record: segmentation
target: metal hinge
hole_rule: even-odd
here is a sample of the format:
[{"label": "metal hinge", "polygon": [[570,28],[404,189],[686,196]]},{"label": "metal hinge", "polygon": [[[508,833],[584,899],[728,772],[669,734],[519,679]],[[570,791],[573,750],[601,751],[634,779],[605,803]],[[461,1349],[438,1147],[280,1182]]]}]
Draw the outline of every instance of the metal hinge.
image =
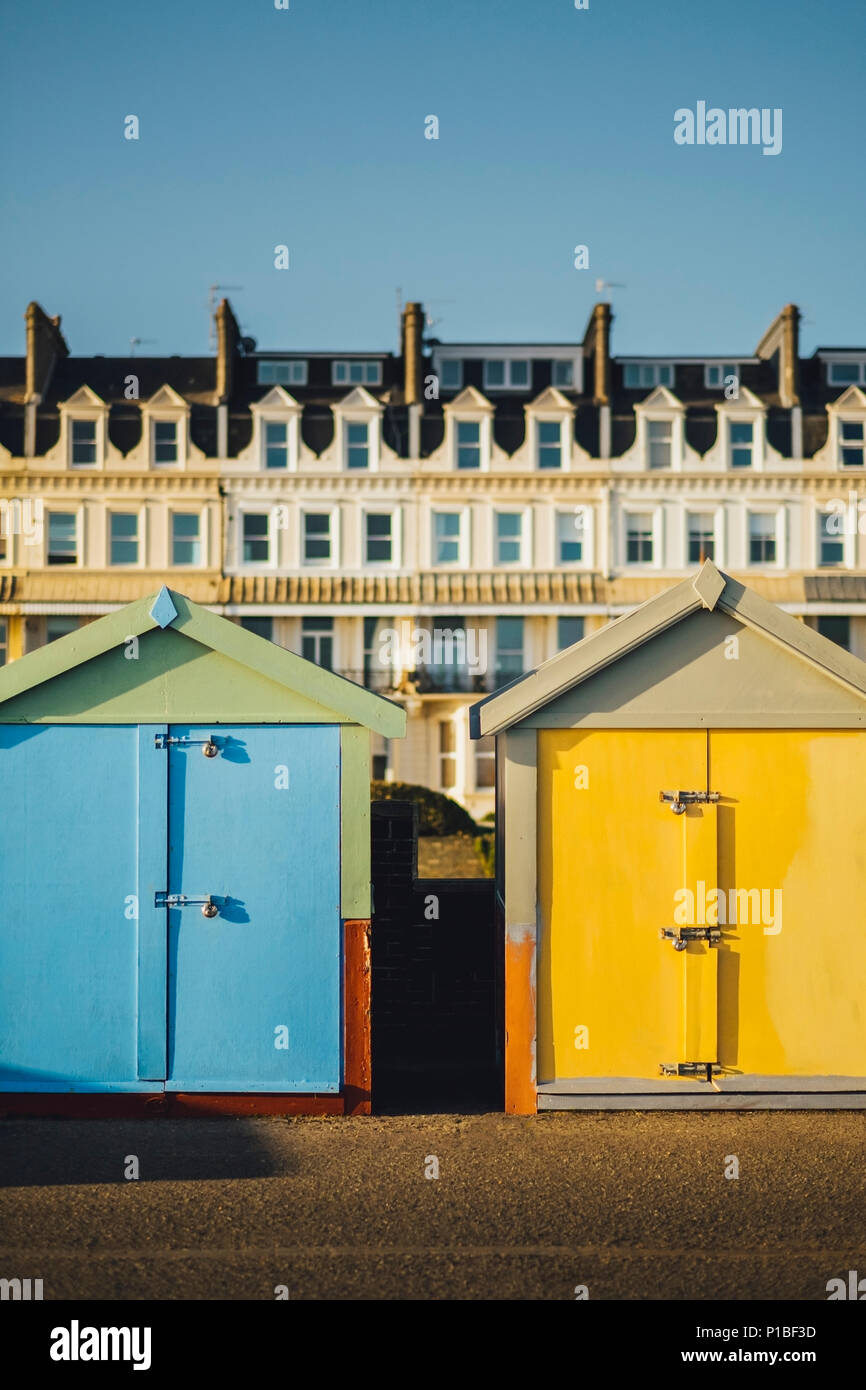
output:
[{"label": "metal hinge", "polygon": [[659,791],[659,801],[663,803],[672,803],[672,809],[675,815],[683,814],[688,804],[715,803],[720,800],[720,793],[696,790]]},{"label": "metal hinge", "polygon": [[165,750],[171,745],[187,746],[202,745],[202,752],[205,757],[210,758],[217,756],[220,748],[212,736],[206,739],[195,739],[184,736],[178,737],[158,733],[155,737],[155,748]]},{"label": "metal hinge", "polygon": [[685,1063],[659,1063],[659,1074],[663,1076],[686,1077],[711,1082],[713,1074],[721,1072],[721,1066],[707,1062],[689,1062]]},{"label": "metal hinge", "polygon": [[689,941],[707,941],[710,945],[717,946],[722,942],[722,933],[720,929],[704,926],[659,928],[659,938],[663,940],[671,940],[675,951],[681,951],[685,950]]}]

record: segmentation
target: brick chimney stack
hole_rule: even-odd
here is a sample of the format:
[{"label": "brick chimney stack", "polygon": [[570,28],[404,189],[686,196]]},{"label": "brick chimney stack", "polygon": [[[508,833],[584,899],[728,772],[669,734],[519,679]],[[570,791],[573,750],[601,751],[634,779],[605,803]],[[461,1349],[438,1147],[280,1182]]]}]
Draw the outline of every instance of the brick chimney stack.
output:
[{"label": "brick chimney stack", "polygon": [[215,314],[217,334],[217,359],[216,390],[218,403],[223,404],[230,399],[233,387],[234,369],[241,337],[239,327],[228,300],[224,298],[220,301]]},{"label": "brick chimney stack", "polygon": [[593,366],[593,400],[595,405],[606,406],[610,402],[610,334],[612,317],[610,304],[601,302],[594,305],[587,327],[584,339],[584,354],[587,359],[591,358]]},{"label": "brick chimney stack", "polygon": [[787,409],[799,406],[800,373],[799,368],[799,333],[800,311],[795,304],[790,303],[784,307],[765,333],[756,349],[756,356],[765,360],[776,360],[778,389],[781,405]]},{"label": "brick chimney stack", "polygon": [[422,390],[421,375],[422,371],[424,314],[422,303],[412,302],[404,306],[402,317],[402,353],[404,365],[404,403],[411,405],[420,403],[422,399]]},{"label": "brick chimney stack", "polygon": [[37,302],[33,301],[28,305],[25,316],[26,324],[26,400],[27,404],[39,402],[48,386],[55,365],[58,359],[68,356],[69,349],[60,330],[61,316],[49,317]]}]

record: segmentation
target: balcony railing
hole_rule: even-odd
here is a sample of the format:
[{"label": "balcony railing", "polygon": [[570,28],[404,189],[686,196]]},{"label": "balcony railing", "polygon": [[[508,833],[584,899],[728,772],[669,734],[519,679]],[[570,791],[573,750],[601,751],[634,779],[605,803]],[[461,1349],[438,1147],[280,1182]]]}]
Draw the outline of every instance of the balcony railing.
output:
[{"label": "balcony railing", "polygon": [[399,673],[374,668],[366,670],[339,668],[336,673],[375,692],[388,695],[401,694],[409,695],[442,694],[489,694],[522,674],[521,670],[476,672],[466,668],[432,670],[422,669],[409,672]]}]

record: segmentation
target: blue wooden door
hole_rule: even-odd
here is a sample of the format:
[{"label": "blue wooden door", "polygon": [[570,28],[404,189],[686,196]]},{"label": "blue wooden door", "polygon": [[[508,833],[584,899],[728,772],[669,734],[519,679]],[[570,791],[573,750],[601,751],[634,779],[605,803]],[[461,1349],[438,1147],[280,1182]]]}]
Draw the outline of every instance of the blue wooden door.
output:
[{"label": "blue wooden door", "polygon": [[[341,1084],[341,955],[339,817],[339,728],[324,726],[223,726],[172,726],[165,756],[168,762],[168,894],[189,899],[213,898],[219,913],[206,918],[200,900],[168,907],[168,1090],[337,1092]],[[203,743],[212,737],[218,748],[215,757],[203,756]]]},{"label": "blue wooden door", "polygon": [[[146,901],[165,870],[165,767],[153,755],[153,732],[134,727],[0,726],[0,1081],[0,1091],[154,1090],[165,1075],[165,931]],[[158,812],[156,833],[146,815],[143,834],[139,806]]]}]

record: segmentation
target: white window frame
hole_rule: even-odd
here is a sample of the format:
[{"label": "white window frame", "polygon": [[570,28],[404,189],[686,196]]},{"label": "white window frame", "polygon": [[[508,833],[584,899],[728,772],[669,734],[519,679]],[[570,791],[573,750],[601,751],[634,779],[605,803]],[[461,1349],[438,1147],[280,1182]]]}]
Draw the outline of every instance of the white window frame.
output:
[{"label": "white window frame", "polygon": [[[529,506],[521,506],[493,503],[491,518],[492,559],[491,563],[494,570],[516,571],[531,568],[532,562],[532,549],[533,509]],[[516,561],[500,561],[498,554],[499,545],[498,526],[498,515],[516,515],[521,518],[520,539],[520,559]],[[506,537],[506,543],[515,539]]]},{"label": "white window frame", "polygon": [[713,563],[718,566],[724,562],[723,550],[724,532],[724,508],[717,504],[703,502],[699,499],[686,499],[683,504],[683,559],[685,568],[689,568],[701,562],[690,559],[689,553],[690,531],[690,517],[698,515],[710,515],[713,519],[713,540],[714,548]]},{"label": "white window frame", "polygon": [[[331,364],[331,385],[349,388],[349,390],[359,387],[379,387],[382,383],[382,360],[352,359],[334,359]],[[364,379],[360,381],[351,381],[350,376],[350,367],[360,365],[364,368]],[[376,373],[371,379],[367,379],[366,373],[371,369]],[[341,378],[340,369],[345,370],[345,376]]]},{"label": "white window frame", "polygon": [[[299,564],[301,568],[320,571],[340,568],[340,526],[341,512],[339,505],[317,505],[311,504],[301,506],[299,510]],[[331,552],[330,558],[326,561],[308,560],[305,554],[306,528],[305,519],[307,515],[328,515],[330,519],[330,530]]]},{"label": "white window frame", "polygon": [[[67,412],[67,456],[68,466],[76,471],[88,471],[103,467],[105,450],[105,412],[76,411]],[[95,460],[91,463],[79,463],[73,461],[74,445],[74,426],[80,423],[92,423],[94,428]]]},{"label": "white window frame", "polygon": [[[449,393],[462,390],[464,383],[464,363],[462,358],[452,358],[441,358],[439,362],[439,382],[440,392],[444,391]],[[444,378],[444,369],[446,364],[456,367],[458,370],[459,381],[457,385],[447,385]]]},{"label": "white window frame", "polygon": [[812,532],[813,538],[813,561],[815,569],[832,573],[837,570],[856,568],[857,544],[859,519],[862,514],[858,508],[853,518],[853,531],[851,527],[852,520],[850,502],[846,499],[845,507],[842,513],[842,530],[832,538],[841,542],[843,549],[843,559],[835,564],[824,564],[821,560],[821,520],[823,516],[833,514],[828,511],[827,504],[830,499],[814,503]]},{"label": "white window frame", "polygon": [[[788,547],[787,526],[787,509],[784,504],[776,505],[748,502],[744,510],[745,516],[745,551],[744,556],[745,566],[749,571],[768,572],[786,568]],[[751,561],[751,533],[750,518],[757,515],[769,515],[775,518],[776,559],[772,561]]]},{"label": "white window frame", "polygon": [[[261,417],[260,424],[260,459],[262,471],[270,475],[278,475],[292,471],[296,466],[296,446],[293,440],[292,418],[287,416],[277,416],[270,413]],[[286,430],[286,469],[268,468],[267,459],[268,442],[267,437],[268,427],[274,425],[283,425]]]},{"label": "white window frame", "polygon": [[[336,672],[341,668],[338,645],[338,632],[339,624],[334,618],[334,614],[320,613],[302,613],[298,636],[299,650],[297,654],[306,660],[311,661],[321,669]],[[320,666],[319,661],[303,656],[303,642],[305,636],[317,638],[315,645],[318,656],[319,652],[319,642],[322,637],[329,637],[331,641],[331,662],[330,667]],[[304,633],[303,621],[310,618],[318,619],[330,618],[332,622],[332,628],[328,631]]]},{"label": "white window frame", "polygon": [[[554,568],[565,570],[578,570],[592,568],[594,563],[595,508],[589,503],[577,503],[567,509],[560,505],[553,508],[553,550]],[[573,523],[577,515],[578,506],[588,519],[588,524],[582,533],[574,528],[574,540],[582,540],[582,552],[580,560],[560,560],[559,517],[569,518]]]},{"label": "white window frame", "polygon": [[[438,789],[446,793],[460,791],[460,758],[459,754],[460,736],[460,728],[456,716],[441,718],[437,720],[436,748]],[[441,735],[440,731],[442,725],[449,725],[453,731],[454,746],[451,752],[443,752],[441,748]],[[444,783],[442,768],[444,758],[452,759],[454,768],[454,782],[449,784]]]},{"label": "white window frame", "polygon": [[[866,385],[866,359],[862,358],[838,358],[826,359],[826,385],[846,390],[853,386],[861,386]],[[857,369],[857,376],[854,381],[840,382],[834,379],[833,373],[836,366],[853,367]]]},{"label": "white window frame", "polygon": [[[620,551],[622,569],[627,572],[650,572],[663,568],[664,536],[663,508],[636,501],[623,500],[620,515]],[[628,523],[631,516],[649,517],[651,521],[653,556],[651,561],[629,561],[627,556],[628,546]]]},{"label": "white window frame", "polygon": [[[278,540],[279,532],[277,526],[278,508],[266,502],[258,505],[250,499],[239,506],[236,513],[236,562],[238,570],[247,573],[261,573],[273,571],[278,567]],[[267,533],[269,556],[268,561],[246,561],[243,557],[244,531],[244,518],[248,515],[266,515],[268,520]]]},{"label": "white window frame", "polygon": [[[544,474],[553,474],[558,475],[570,471],[573,451],[573,415],[562,412],[543,411],[538,413],[532,412],[530,418],[530,429],[533,465],[535,470]],[[540,460],[540,424],[558,424],[560,428],[560,464],[558,469],[542,468]]]},{"label": "white window frame", "polygon": [[[297,386],[308,386],[308,359],[265,359],[259,358],[257,362],[257,385],[290,387]],[[262,368],[274,369],[284,367],[290,369],[285,381],[274,375],[269,381],[262,374]]]},{"label": "white window frame", "polygon": [[[168,550],[168,566],[173,570],[192,572],[207,567],[209,546],[208,541],[208,509],[204,507],[198,509],[191,506],[177,505],[169,507],[168,516],[167,540]],[[174,562],[174,517],[181,514],[190,514],[199,516],[199,531],[200,559],[198,563],[182,564]]]},{"label": "white window frame", "polygon": [[[641,402],[635,405],[636,435],[634,448],[639,467],[643,472],[664,475],[683,471],[684,465],[685,442],[684,421],[685,411],[668,387],[661,390],[670,393],[669,398],[657,400],[654,404]],[[671,459],[669,468],[650,468],[650,444],[648,427],[650,423],[666,423],[671,425],[671,436],[670,447]]]},{"label": "white window frame", "polygon": [[[43,530],[43,566],[52,570],[71,570],[84,568],[84,519],[82,506],[64,504],[59,498],[50,503],[46,503],[44,507]],[[49,565],[50,518],[51,514],[73,514],[75,518],[76,559],[72,564],[62,565]]]},{"label": "white window frame", "polygon": [[[726,472],[750,475],[764,471],[766,442],[765,437],[765,413],[755,409],[734,409],[717,405],[722,464]],[[731,437],[731,425],[752,424],[752,462],[748,468],[733,467],[732,460],[733,447]]]},{"label": "white window frame", "polygon": [[[670,390],[674,390],[675,380],[675,363],[667,360],[639,361],[620,359],[623,370],[623,389],[632,390],[653,390],[659,386],[663,386]],[[648,382],[641,381],[633,385],[628,383],[627,376],[630,370],[636,370],[640,374],[649,373],[651,378]],[[662,369],[669,373],[669,379],[662,381],[661,376]]]},{"label": "white window frame", "polygon": [[[179,469],[184,467],[186,462],[186,415],[179,412],[158,411],[148,415],[148,451],[149,463],[152,468],[161,470]],[[175,427],[176,439],[176,459],[171,462],[156,462],[156,426],[172,423]]]},{"label": "white window frame", "polygon": [[[472,767],[473,789],[476,794],[481,795],[489,794],[493,795],[495,790],[496,754],[496,743],[495,736],[489,735],[473,741],[472,748]],[[479,765],[481,761],[492,764],[493,770],[493,779],[489,785],[481,784],[478,777]],[[488,738],[491,746],[481,747],[484,738]]]},{"label": "white window frame", "polygon": [[[381,412],[370,409],[361,409],[355,407],[343,413],[337,406],[336,445],[340,470],[350,475],[363,476],[379,471],[381,459]],[[368,428],[368,466],[364,469],[350,469],[348,465],[348,425],[365,424]]]},{"label": "white window frame", "polygon": [[[429,514],[430,522],[430,560],[431,568],[452,569],[456,567],[465,569],[469,567],[470,559],[470,508],[462,507],[435,504],[430,506]],[[436,554],[437,537],[436,532],[436,519],[437,515],[456,515],[459,520],[459,530],[456,539],[459,557],[453,561],[440,561]]]},{"label": "white window frame", "polygon": [[[126,506],[121,503],[117,504],[108,502],[105,512],[105,556],[106,568],[110,570],[135,569],[147,568],[146,562],[147,524],[147,508],[143,506]],[[136,515],[137,523],[138,560],[132,564],[113,564],[111,557],[111,521],[112,515]]]},{"label": "white window frame", "polygon": [[[302,407],[283,386],[277,385],[272,387],[264,398],[250,407],[253,418],[253,430],[250,444],[239,457],[248,463],[252,462],[259,472],[275,478],[298,471],[300,447],[300,422]],[[266,462],[266,428],[267,424],[285,424],[287,428],[287,469],[268,469]]]},{"label": "white window frame", "polygon": [[[515,357],[507,356],[502,358],[496,357],[483,358],[482,389],[486,392],[503,392],[507,391],[522,392],[528,392],[532,390],[533,360],[532,356],[522,357]],[[488,371],[488,364],[493,361],[502,362],[504,366],[504,382],[500,385],[494,385],[489,382]],[[514,384],[512,378],[514,361],[527,363],[528,371],[526,384]]]},{"label": "white window frame", "polygon": [[[740,364],[729,362],[713,361],[704,363],[704,389],[724,391],[726,377],[733,374],[739,382],[741,375]],[[710,381],[710,372],[716,372],[720,375],[718,382]]]},{"label": "white window frame", "polygon": [[[366,570],[377,569],[395,570],[401,568],[402,536],[402,508],[398,505],[387,504],[377,505],[370,503],[362,507],[360,512],[361,528],[361,568]],[[374,560],[367,560],[367,518],[371,515],[382,515],[387,513],[392,519],[391,537],[392,543],[392,557],[390,561]]]},{"label": "white window frame", "polygon": [[[841,412],[833,412],[834,460],[839,471],[855,477],[866,477],[866,413],[859,413],[849,409]],[[844,464],[842,457],[843,447],[863,448],[863,462],[858,465]],[[855,441],[845,441],[842,437],[842,428],[843,424],[856,424],[861,427],[863,439],[860,445]]]},{"label": "white window frame", "polygon": [[[454,472],[470,476],[490,471],[491,413],[476,411],[462,411],[458,414],[448,413],[447,418],[446,430],[448,437],[448,447],[451,467]],[[479,424],[480,469],[460,469],[458,465],[458,425],[466,423]]]}]

